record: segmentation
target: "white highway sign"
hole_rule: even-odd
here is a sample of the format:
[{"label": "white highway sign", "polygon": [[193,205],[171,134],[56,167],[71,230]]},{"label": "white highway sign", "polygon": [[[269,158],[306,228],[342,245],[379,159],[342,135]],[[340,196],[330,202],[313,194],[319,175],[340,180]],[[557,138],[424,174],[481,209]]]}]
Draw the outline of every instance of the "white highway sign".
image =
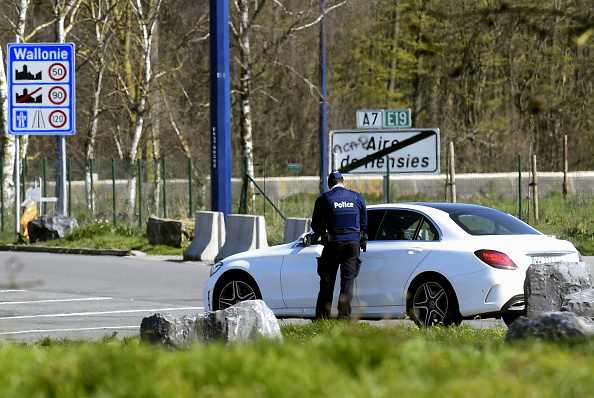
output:
[{"label": "white highway sign", "polygon": [[379,109],[373,110],[357,110],[356,116],[357,118],[357,128],[379,128],[383,127],[383,110]]},{"label": "white highway sign", "polygon": [[357,128],[410,128],[412,125],[411,114],[411,110],[407,108],[408,109],[376,109],[364,110],[366,109],[357,110],[356,116],[357,120]]},{"label": "white highway sign", "polygon": [[8,44],[8,103],[9,133],[15,135],[30,135],[34,134],[63,135],[75,134],[75,112],[74,43],[41,43],[33,44],[18,44]]},{"label": "white highway sign", "polygon": [[387,160],[385,156],[389,156],[389,162],[390,172],[397,173],[440,173],[440,132],[438,128],[428,128],[426,129],[387,130],[341,130],[331,131],[331,150],[333,154],[330,159],[336,158],[336,165],[341,172],[360,173],[385,173],[387,169]]}]

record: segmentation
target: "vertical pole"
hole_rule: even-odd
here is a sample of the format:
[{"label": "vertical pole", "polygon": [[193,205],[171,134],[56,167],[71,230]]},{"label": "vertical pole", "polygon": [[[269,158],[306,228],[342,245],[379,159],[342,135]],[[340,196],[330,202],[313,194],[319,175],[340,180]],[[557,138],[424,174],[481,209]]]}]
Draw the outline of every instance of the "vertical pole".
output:
[{"label": "vertical pole", "polygon": [[[43,197],[47,197],[47,159],[43,157]],[[43,214],[47,214],[47,202],[43,202]]]},{"label": "vertical pole", "polygon": [[328,173],[327,167],[328,147],[327,124],[327,108],[326,69],[326,37],[325,0],[321,0],[321,7],[322,18],[320,26],[320,47],[319,51],[320,65],[320,85],[321,89],[320,108],[320,124],[319,128],[320,148],[320,181],[319,190],[321,194],[327,190],[326,184],[326,180]]},{"label": "vertical pole", "polygon": [[537,159],[536,155],[533,155],[532,160],[532,176],[533,198],[533,203],[534,221],[537,222],[539,221],[539,215],[538,184],[537,163]]},{"label": "vertical pole", "polygon": [[[15,154],[14,158],[15,160],[14,175],[15,197],[15,229],[16,235],[20,235],[20,220],[21,216],[20,209],[20,134],[15,137]],[[16,43],[20,43],[20,37],[18,34],[16,37]]]},{"label": "vertical pole", "polygon": [[113,201],[113,217],[114,227],[117,227],[117,219],[116,198],[116,176],[115,163],[115,159],[112,158],[112,189],[113,195],[112,193]]},{"label": "vertical pole", "polygon": [[455,178],[455,159],[454,146],[452,141],[450,141],[449,145],[450,151],[449,149],[450,161],[450,181],[451,199],[452,203],[456,203],[457,198],[455,197],[457,196]]},{"label": "vertical pole", "polygon": [[192,176],[193,172],[192,167],[192,160],[189,156],[188,161],[188,180],[189,188],[188,186],[189,194],[189,217],[190,219],[194,218],[193,211],[193,185]]},{"label": "vertical pole", "polygon": [[71,160],[69,157],[67,161],[67,165],[68,171],[67,169],[68,177],[68,216],[71,217],[72,209],[72,187],[71,164]]},{"label": "vertical pole", "polygon": [[167,207],[167,199],[166,178],[166,160],[164,157],[162,161],[163,172],[162,176],[163,184],[163,201],[164,211],[163,209],[164,218],[168,218]]},{"label": "vertical pole", "polygon": [[445,175],[446,181],[445,179],[444,194],[444,202],[447,202],[448,198],[448,194],[450,183],[449,179],[450,173],[450,169],[449,150],[449,146],[448,144],[446,151],[446,166]]},{"label": "vertical pole", "polygon": [[[59,213],[63,215],[67,213],[66,207],[67,203],[65,198],[66,192],[66,139],[64,134],[56,136],[56,156],[58,160],[58,175],[56,187],[59,207]],[[64,16],[56,15],[55,29],[56,39],[56,43],[64,43]],[[58,0],[55,6],[55,10],[62,8],[62,0]],[[74,116],[75,115],[70,115],[72,121]],[[71,62],[74,62],[74,54],[72,60]]]},{"label": "vertical pole", "polygon": [[[264,158],[264,192],[266,192],[266,168],[268,160],[267,158]],[[266,218],[266,204],[268,201],[266,200],[261,201],[264,203],[264,218]]]},{"label": "vertical pole", "polygon": [[519,199],[519,219],[522,220],[522,169],[521,158],[521,154],[519,154],[518,157],[518,163],[519,183],[518,189],[519,193],[518,195]]},{"label": "vertical pole", "polygon": [[390,192],[391,194],[390,174],[390,158],[388,154],[386,157],[386,169],[387,169],[385,181],[385,200],[386,204],[391,202]]},{"label": "vertical pole", "polygon": [[15,208],[15,229],[16,235],[20,235],[20,219],[21,215],[20,210],[20,136],[15,136],[15,165],[14,169],[15,195],[15,200],[14,204]]},{"label": "vertical pole", "polygon": [[26,158],[23,158],[22,161],[22,186],[21,188],[24,195],[26,192],[26,179],[27,167],[27,163]]},{"label": "vertical pole", "polygon": [[210,95],[211,125],[211,206],[213,211],[220,211],[226,216],[231,213],[231,150],[230,117],[230,87],[229,64],[229,1],[210,0],[210,83],[211,91]]},{"label": "vertical pole", "polygon": [[66,215],[67,212],[66,207],[67,204],[65,196],[66,192],[66,180],[65,176],[66,166],[66,140],[65,135],[58,136],[59,140],[60,153],[59,160],[60,165],[59,170],[59,181],[60,187],[59,196],[60,210],[59,210],[62,215]]},{"label": "vertical pole", "polygon": [[94,219],[95,213],[94,201],[93,192],[93,188],[94,183],[93,179],[94,167],[94,160],[92,157],[90,160],[90,198],[91,204],[90,202],[91,210],[91,214]]},{"label": "vertical pole", "polygon": [[244,176],[245,182],[244,187],[245,191],[244,200],[244,209],[245,213],[243,214],[249,214],[249,205],[248,188],[247,188],[249,183],[248,179],[249,167],[249,158],[247,155],[244,159],[244,168],[245,178]]},{"label": "vertical pole", "polygon": [[139,228],[142,229],[142,168],[141,159],[138,159],[138,199],[139,221]]},{"label": "vertical pole", "polygon": [[567,196],[568,192],[568,146],[567,135],[564,135],[564,148],[563,146],[564,154],[564,161],[563,182],[563,195],[564,199]]}]

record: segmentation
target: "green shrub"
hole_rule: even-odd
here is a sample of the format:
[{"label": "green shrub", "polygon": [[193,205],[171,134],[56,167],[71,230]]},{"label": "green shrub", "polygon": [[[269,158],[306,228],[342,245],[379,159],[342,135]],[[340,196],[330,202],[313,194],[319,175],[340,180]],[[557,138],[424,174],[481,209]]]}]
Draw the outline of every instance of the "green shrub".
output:
[{"label": "green shrub", "polygon": [[0,397],[161,397],[389,397],[400,396],[433,397],[438,396],[527,397],[589,396],[594,386],[592,356],[594,352],[594,340],[580,339],[565,342],[528,340],[511,343],[504,343],[505,328],[477,329],[469,326],[420,329],[405,325],[376,326],[369,323],[305,322],[282,326],[284,342],[263,340],[247,343],[196,345],[189,350],[171,351],[139,343],[137,339],[120,340],[109,337],[100,342],[45,341],[31,345],[14,344],[0,347]]}]

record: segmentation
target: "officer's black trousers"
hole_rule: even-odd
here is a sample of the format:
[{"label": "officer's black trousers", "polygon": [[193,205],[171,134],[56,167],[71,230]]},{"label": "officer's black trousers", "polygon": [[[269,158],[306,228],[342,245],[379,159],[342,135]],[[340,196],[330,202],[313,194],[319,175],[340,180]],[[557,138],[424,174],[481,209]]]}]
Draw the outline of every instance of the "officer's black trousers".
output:
[{"label": "officer's black trousers", "polygon": [[316,306],[316,319],[325,318],[329,318],[332,304],[333,292],[339,265],[341,272],[341,276],[340,293],[338,305],[338,319],[348,319],[351,314],[351,302],[353,297],[355,281],[360,269],[361,261],[359,257],[360,251],[360,243],[357,241],[340,241],[338,242],[331,242],[325,245],[321,255],[318,259],[318,264],[317,271],[320,278],[320,289]]}]

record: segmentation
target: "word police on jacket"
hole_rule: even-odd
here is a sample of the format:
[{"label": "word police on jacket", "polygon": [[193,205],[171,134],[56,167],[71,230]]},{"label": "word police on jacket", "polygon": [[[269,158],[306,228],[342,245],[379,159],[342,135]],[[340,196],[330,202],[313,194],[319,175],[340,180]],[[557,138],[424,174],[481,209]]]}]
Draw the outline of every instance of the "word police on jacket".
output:
[{"label": "word police on jacket", "polygon": [[352,203],[343,201],[341,202],[334,202],[334,208],[352,208],[354,207],[354,203]]}]

